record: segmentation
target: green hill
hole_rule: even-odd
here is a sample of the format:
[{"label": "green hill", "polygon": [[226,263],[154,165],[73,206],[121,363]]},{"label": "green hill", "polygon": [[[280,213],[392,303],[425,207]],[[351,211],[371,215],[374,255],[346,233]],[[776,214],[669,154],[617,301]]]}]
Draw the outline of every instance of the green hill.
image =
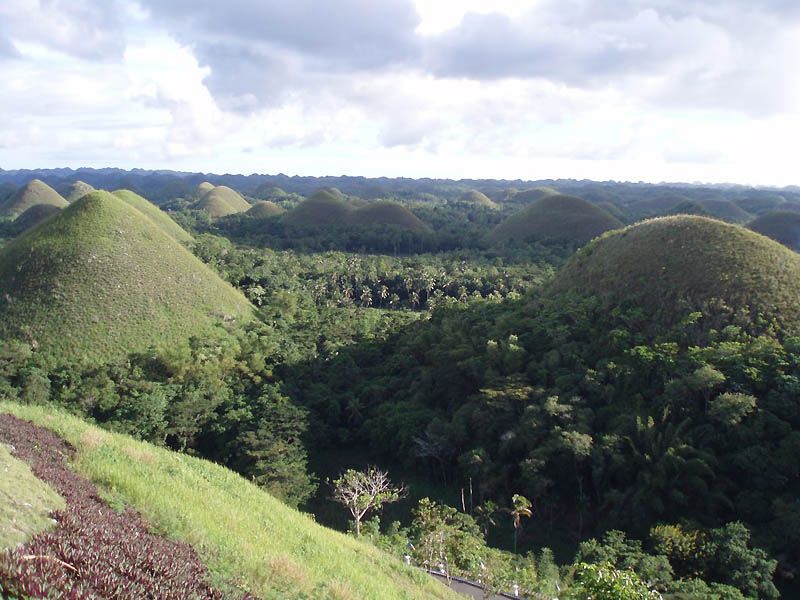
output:
[{"label": "green hill", "polygon": [[[215,580],[233,582],[264,600],[275,600],[284,598],[346,600],[362,599],[411,600],[457,600],[460,596],[418,569],[406,565],[370,544],[319,525],[306,515],[286,506],[249,481],[218,465],[102,430],[62,411],[0,402],[0,413],[10,413],[53,431],[77,450],[70,467],[97,485],[103,497],[112,498],[116,504],[133,507],[161,534],[191,544]],[[46,497],[45,507],[59,500]],[[33,502],[43,493],[29,494]]]},{"label": "green hill", "polygon": [[214,189],[214,185],[208,182],[202,182],[196,186],[195,191],[195,195],[197,198],[201,198],[210,191]]},{"label": "green hill", "polygon": [[77,180],[66,187],[62,195],[69,203],[71,203],[96,189],[83,181]]},{"label": "green hill", "polygon": [[320,190],[308,198],[284,216],[284,222],[290,225],[299,226],[316,226],[334,224],[345,224],[349,218],[352,208],[343,197],[328,190]]},{"label": "green hill", "polygon": [[708,210],[701,204],[695,201],[686,199],[673,206],[667,211],[666,215],[693,215],[710,217],[711,216]]},{"label": "green hill", "polygon": [[213,218],[218,218],[247,211],[252,207],[238,192],[226,186],[216,186],[204,195],[194,208],[205,211]]},{"label": "green hill", "polygon": [[494,202],[491,199],[481,192],[473,189],[466,192],[460,196],[459,201],[466,204],[474,205],[492,209],[499,209],[498,205]]},{"label": "green hill", "polygon": [[271,218],[282,214],[286,211],[280,206],[271,201],[257,201],[245,214],[248,216],[256,218]]},{"label": "green hill", "polygon": [[166,233],[178,241],[189,241],[192,239],[191,235],[178,225],[172,218],[159,208],[141,196],[129,190],[115,190],[113,195],[140,211]]},{"label": "green hill", "polygon": [[795,251],[800,252],[800,213],[780,211],[766,214],[759,217],[754,220],[747,225],[749,229],[772,239]]},{"label": "green hill", "polygon": [[548,194],[508,218],[497,226],[490,235],[490,241],[498,243],[513,241],[521,242],[528,241],[563,241],[582,245],[603,232],[623,226],[621,222],[606,211],[579,198],[570,196]]},{"label": "green hill", "polygon": [[427,231],[427,227],[418,217],[405,207],[393,202],[385,201],[374,201],[350,213],[349,222],[355,225],[387,225],[415,231]]},{"label": "green hill", "polygon": [[48,204],[62,208],[68,206],[68,202],[52,188],[45,183],[37,179],[34,179],[18,190],[0,205],[0,216],[15,218],[31,207],[38,204]]},{"label": "green hill", "polygon": [[516,191],[509,196],[508,200],[518,204],[530,204],[548,196],[555,196],[561,193],[553,188],[547,187],[538,187],[526,190]]},{"label": "green hill", "polygon": [[715,199],[707,199],[699,202],[708,212],[712,216],[728,222],[742,224],[748,222],[753,216],[732,202],[727,200]]},{"label": "green hill", "polygon": [[257,198],[265,200],[278,200],[287,197],[289,194],[279,187],[266,183],[258,186],[253,194]]},{"label": "green hill", "polygon": [[[551,287],[553,293],[569,292],[582,296],[596,296],[606,311],[620,305],[636,306],[644,311],[644,318],[655,327],[669,327],[692,311],[704,308],[713,312],[723,323],[733,321],[752,330],[762,330],[765,326],[761,319],[776,322],[781,331],[794,335],[800,334],[800,257],[774,241],[739,226],[708,218],[692,216],[655,218],[605,235],[580,250],[558,274]],[[719,300],[728,308],[720,308]]]},{"label": "green hill", "polygon": [[29,208],[14,220],[14,229],[17,234],[21,233],[33,227],[55,215],[61,212],[62,208],[48,204],[37,204]]},{"label": "green hill", "polygon": [[92,362],[118,358],[149,347],[164,348],[188,339],[192,335],[219,330],[213,325],[223,320],[251,318],[251,306],[247,300],[143,214],[109,192],[93,192],[66,208],[60,214],[8,243],[0,251],[0,337],[34,340],[50,363]]}]

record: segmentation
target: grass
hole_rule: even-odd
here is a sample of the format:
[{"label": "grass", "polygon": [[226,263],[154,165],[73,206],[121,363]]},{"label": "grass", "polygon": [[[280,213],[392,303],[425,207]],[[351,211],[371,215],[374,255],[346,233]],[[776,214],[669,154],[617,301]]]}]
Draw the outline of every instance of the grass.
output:
[{"label": "grass", "polygon": [[415,215],[408,209],[396,203],[387,201],[374,201],[350,213],[348,222],[354,225],[388,225],[415,231],[427,231],[428,227]]},{"label": "grass", "polygon": [[551,293],[569,292],[582,296],[597,296],[608,309],[624,303],[641,307],[653,325],[671,326],[690,311],[699,310],[722,301],[726,306],[719,314],[738,314],[737,322],[759,331],[765,323],[775,323],[780,331],[793,336],[800,333],[800,256],[771,240],[737,225],[698,216],[676,216],[653,219],[608,233],[580,250],[558,274],[551,287]]},{"label": "grass", "polygon": [[206,194],[212,190],[216,187],[210,182],[201,182],[195,189],[195,194],[198,198],[202,198]]},{"label": "grass", "polygon": [[[205,211],[213,218],[220,218],[229,215],[248,211],[252,206],[237,192],[226,186],[216,186],[204,194],[194,207],[196,209]],[[198,191],[200,190],[200,186],[198,186]]]},{"label": "grass", "polygon": [[727,200],[717,199],[707,199],[699,202],[712,216],[725,221],[733,223],[742,224],[748,222],[753,216],[732,202]]},{"label": "grass", "polygon": [[348,220],[353,207],[341,196],[326,190],[320,190],[311,196],[285,215],[284,220],[287,224],[298,226],[313,226],[335,224],[344,224]]},{"label": "grass", "polygon": [[19,234],[43,222],[56,214],[60,213],[62,209],[60,207],[48,204],[37,204],[29,208],[15,219],[14,224],[14,230]]},{"label": "grass", "polygon": [[109,193],[97,191],[83,197],[56,216],[5,245],[0,254],[0,337],[36,341],[43,355],[54,365],[74,361],[88,363],[117,358],[152,347],[161,349],[183,342],[191,336],[221,331],[214,325],[223,320],[250,318],[252,307],[245,298],[139,211]]},{"label": "grass", "polygon": [[462,195],[458,201],[468,204],[486,207],[492,209],[499,209],[498,205],[483,193],[477,190],[469,190]]},{"label": "grass", "polygon": [[34,534],[54,525],[49,516],[50,511],[64,508],[64,501],[53,489],[33,475],[28,465],[12,456],[7,446],[0,444],[0,549],[12,548],[24,542]]},{"label": "grass", "polygon": [[69,203],[71,203],[79,199],[85,195],[96,190],[92,186],[82,181],[78,180],[70,184],[67,188],[64,197]]},{"label": "grass", "polygon": [[243,587],[265,599],[303,598],[348,599],[362,598],[399,599],[437,598],[454,600],[459,597],[423,573],[367,544],[319,525],[307,516],[284,505],[254,485],[228,470],[203,460],[175,453],[99,429],[61,411],[0,402],[0,412],[8,412],[53,430],[78,449],[73,467],[100,487],[106,494],[134,507],[161,533],[191,543],[215,577],[239,581]]},{"label": "grass", "polygon": [[500,223],[490,234],[490,240],[494,242],[523,241],[563,241],[580,244],[585,243],[606,231],[621,227],[622,223],[606,211],[579,198],[570,196],[548,194]]},{"label": "grass", "polygon": [[34,179],[18,190],[0,205],[0,216],[15,218],[34,205],[43,204],[48,204],[62,208],[68,206],[67,201],[52,188],[45,183],[37,179]]},{"label": "grass", "polygon": [[748,228],[772,239],[795,251],[800,251],[800,213],[783,211],[765,214],[757,218],[748,224]]},{"label": "grass", "polygon": [[153,204],[141,196],[129,190],[114,190],[113,195],[122,200],[127,204],[140,211],[166,233],[178,241],[191,241],[191,235],[182,228],[163,211]]},{"label": "grass", "polygon": [[530,204],[548,196],[555,196],[560,195],[560,192],[550,187],[538,187],[530,189],[516,192],[508,199],[513,202],[520,204]]},{"label": "grass", "polygon": [[246,213],[248,216],[256,218],[268,218],[277,216],[282,214],[286,211],[283,208],[271,201],[257,201]]}]

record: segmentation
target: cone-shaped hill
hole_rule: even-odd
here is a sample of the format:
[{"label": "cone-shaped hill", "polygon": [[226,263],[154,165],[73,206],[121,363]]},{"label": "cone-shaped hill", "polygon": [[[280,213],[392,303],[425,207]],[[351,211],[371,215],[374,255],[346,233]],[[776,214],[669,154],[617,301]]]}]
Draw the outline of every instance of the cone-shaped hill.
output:
[{"label": "cone-shaped hill", "polygon": [[776,323],[779,331],[789,335],[800,335],[800,256],[771,240],[737,225],[698,216],[677,216],[651,219],[605,235],[581,249],[559,273],[550,288],[551,294],[571,294],[599,299],[602,310],[609,311],[619,306],[635,307],[642,311],[642,318],[653,330],[674,325],[693,311],[702,310],[710,317],[703,322],[704,327],[720,327],[733,322],[751,332],[763,330],[770,321]]},{"label": "cone-shaped hill", "polygon": [[25,231],[52,217],[52,216],[61,212],[62,208],[49,204],[37,204],[29,208],[14,220],[14,228],[17,234]]},{"label": "cone-shaped hill", "polygon": [[477,190],[469,190],[462,195],[459,199],[461,203],[493,209],[499,208],[497,204],[484,194]]},{"label": "cone-shaped hill", "polygon": [[429,229],[418,217],[405,207],[391,201],[374,201],[354,211],[350,215],[349,222],[355,225],[386,225],[414,231],[425,231]]},{"label": "cone-shaped hill", "polygon": [[560,195],[560,192],[550,187],[539,187],[515,192],[509,197],[510,201],[520,204],[531,204],[545,197]]},{"label": "cone-shaped hill", "polygon": [[246,213],[247,216],[255,218],[271,218],[282,214],[286,211],[282,207],[271,201],[262,201],[264,200],[255,202],[251,208]]},{"label": "cone-shaped hill", "polygon": [[212,190],[216,187],[210,182],[202,182],[196,186],[195,191],[195,196],[198,198],[202,198],[206,194]]},{"label": "cone-shaped hill", "polygon": [[172,218],[159,208],[141,196],[129,190],[116,190],[112,194],[122,200],[127,204],[140,211],[151,220],[166,233],[178,241],[190,241],[192,236],[171,219]]},{"label": "cone-shaped hill", "polygon": [[577,244],[583,244],[606,231],[621,227],[622,223],[605,210],[577,197],[547,194],[532,204],[514,214],[498,225],[491,233],[489,238],[491,242],[562,241]]},{"label": "cone-shaped hill", "polygon": [[336,194],[328,190],[320,190],[311,196],[285,215],[284,222],[294,226],[316,226],[338,224],[345,224],[353,209],[340,194]]},{"label": "cone-shaped hill", "polygon": [[83,197],[46,222],[15,239],[0,250],[0,337],[33,340],[50,363],[61,364],[73,361],[89,363],[117,358],[152,347],[166,349],[195,335],[223,333],[214,325],[222,321],[251,319],[252,308],[247,300],[142,213],[110,193],[97,191]]},{"label": "cone-shaped hill", "polygon": [[31,207],[40,204],[47,204],[63,208],[69,205],[67,201],[52,188],[45,183],[35,178],[18,190],[10,197],[5,200],[0,207],[0,216],[15,218]]},{"label": "cone-shaped hill", "polygon": [[213,218],[218,218],[247,211],[252,207],[238,192],[226,186],[217,186],[207,192],[195,206],[196,209],[205,211]]},{"label": "cone-shaped hill", "polygon": [[737,205],[730,201],[721,199],[709,199],[699,202],[712,216],[728,222],[741,224],[747,222],[752,219],[752,215],[741,208]]},{"label": "cone-shaped hill", "polygon": [[747,227],[753,231],[757,232],[774,240],[795,251],[800,252],[800,213],[784,211],[780,211],[763,215],[750,222]]},{"label": "cone-shaped hill", "polygon": [[254,193],[255,197],[266,200],[272,200],[281,199],[287,197],[289,194],[281,188],[268,183],[263,183],[257,187]]},{"label": "cone-shaped hill", "polygon": [[70,203],[75,201],[87,194],[95,190],[95,188],[87,183],[77,180],[67,186],[62,196]]}]

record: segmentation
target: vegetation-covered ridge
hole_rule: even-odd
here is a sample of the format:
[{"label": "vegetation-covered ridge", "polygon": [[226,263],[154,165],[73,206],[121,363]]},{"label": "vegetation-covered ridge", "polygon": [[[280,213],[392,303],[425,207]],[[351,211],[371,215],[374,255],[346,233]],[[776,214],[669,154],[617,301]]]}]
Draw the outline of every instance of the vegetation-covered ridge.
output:
[{"label": "vegetation-covered ridge", "polygon": [[558,241],[581,245],[606,231],[621,227],[622,223],[603,209],[577,197],[561,195],[545,194],[529,206],[514,214],[501,223],[491,232],[490,239],[495,242]]},{"label": "vegetation-covered ridge", "polygon": [[235,582],[242,588],[267,600],[290,597],[301,599],[319,598],[456,599],[452,592],[419,570],[409,567],[368,544],[320,526],[301,513],[287,507],[253,484],[223,468],[202,460],[164,450],[119,434],[108,433],[66,414],[47,409],[0,402],[0,412],[11,413],[52,430],[76,448],[73,468],[99,486],[102,495],[113,504],[135,508],[155,529],[194,547],[217,580]]},{"label": "vegetation-covered ridge", "polygon": [[778,242],[795,251],[800,251],[800,213],[784,211],[778,211],[762,215],[750,222],[747,226],[751,230],[768,237]]},{"label": "vegetation-covered ridge", "polygon": [[0,216],[15,218],[26,211],[30,207],[41,204],[47,204],[63,208],[69,205],[66,200],[52,188],[42,181],[37,179],[33,179],[0,204]]},{"label": "vegetation-covered ridge", "polygon": [[[700,310],[707,312],[706,327],[737,323],[752,332],[775,327],[785,335],[797,335],[800,331],[800,257],[774,241],[739,226],[697,216],[677,216],[653,219],[607,234],[579,251],[557,276],[552,285],[553,293],[573,293],[586,298],[596,297],[607,307],[630,306],[640,308],[653,323],[667,328],[690,312]],[[710,313],[719,320],[715,324]]]},{"label": "vegetation-covered ridge", "polygon": [[227,320],[250,318],[251,306],[243,296],[227,284],[146,216],[110,193],[94,192],[71,205],[60,214],[14,240],[0,251],[0,336],[31,341],[53,362],[89,362],[117,357],[152,346],[162,347],[188,340],[190,336],[211,331],[216,323]]}]

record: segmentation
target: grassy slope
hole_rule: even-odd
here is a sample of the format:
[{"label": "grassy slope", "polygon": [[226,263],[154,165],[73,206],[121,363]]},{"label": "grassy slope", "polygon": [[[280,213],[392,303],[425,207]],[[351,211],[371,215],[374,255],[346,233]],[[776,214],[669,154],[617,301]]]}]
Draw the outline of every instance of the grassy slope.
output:
[{"label": "grassy slope", "polygon": [[518,204],[530,204],[548,196],[553,196],[560,195],[560,192],[550,187],[539,187],[515,192],[509,199]]},{"label": "grassy slope", "polygon": [[501,242],[513,240],[522,241],[536,241],[557,240],[584,243],[608,230],[621,227],[622,223],[606,211],[579,198],[561,195],[546,195],[531,205],[514,214],[498,225],[489,236],[492,241]]},{"label": "grassy slope", "polygon": [[286,211],[283,208],[271,201],[257,201],[246,213],[248,216],[256,218],[267,218],[277,216],[282,214]]},{"label": "grassy slope", "polygon": [[349,216],[349,222],[356,225],[373,225],[382,224],[394,226],[415,231],[425,231],[429,229],[419,218],[406,208],[394,202],[382,201],[376,201],[354,211]]},{"label": "grassy slope", "polygon": [[180,244],[164,233],[141,213],[107,192],[93,192],[70,206],[57,216],[12,241],[0,251],[0,337],[34,338],[53,363],[75,360],[90,362],[118,357],[152,346],[161,348],[178,343],[192,335],[219,330],[213,325],[223,317],[250,318],[251,306],[245,298],[221,279]]},{"label": "grassy slope", "polygon": [[680,216],[653,219],[607,234],[580,250],[555,278],[551,289],[555,292],[569,291],[584,295],[595,295],[611,306],[627,301],[642,306],[655,322],[669,325],[688,311],[700,308],[704,302],[714,298],[723,299],[729,306],[739,309],[747,308],[777,322],[785,332],[796,335],[800,332],[800,257],[777,243],[742,227],[703,217]]},{"label": "grassy slope", "polygon": [[305,226],[311,226],[333,224],[344,224],[349,218],[350,213],[353,209],[346,201],[327,191],[318,191],[284,216],[284,221],[290,225]]},{"label": "grassy slope", "polygon": [[357,599],[457,599],[456,595],[418,570],[407,566],[372,546],[318,525],[301,513],[289,508],[241,477],[228,470],[203,460],[178,454],[99,429],[64,413],[42,408],[0,402],[0,411],[11,413],[53,430],[78,449],[73,468],[97,484],[112,500],[132,505],[162,533],[190,542],[213,573],[228,580],[239,580],[250,590],[265,599],[304,598]]},{"label": "grassy slope", "polygon": [[752,215],[742,209],[737,205],[730,201],[717,199],[701,200],[700,204],[713,216],[719,219],[733,223],[742,224],[752,219]]},{"label": "grassy slope", "polygon": [[464,203],[477,205],[493,209],[497,209],[498,205],[480,191],[476,190],[469,190],[462,195],[459,200]]},{"label": "grassy slope", "polygon": [[38,204],[50,204],[64,209],[69,203],[53,189],[45,183],[37,179],[34,179],[21,188],[4,202],[0,207],[0,216],[3,216],[15,218],[29,208]]},{"label": "grassy slope", "polygon": [[60,207],[48,204],[37,204],[29,208],[17,217],[14,222],[14,226],[15,230],[18,234],[27,230],[50,218],[56,214],[60,213],[62,209]]},{"label": "grassy slope", "polygon": [[204,199],[213,199],[218,198],[237,212],[244,212],[250,209],[251,205],[236,191],[226,186],[217,186],[205,195]]},{"label": "grassy slope", "polygon": [[70,184],[66,190],[64,197],[69,203],[71,203],[79,199],[85,195],[96,190],[92,186],[82,181],[78,180]]},{"label": "grassy slope", "polygon": [[770,238],[796,251],[800,251],[800,213],[786,212],[776,212],[763,215],[757,218],[748,224],[748,228],[754,231]]},{"label": "grassy slope", "polygon": [[201,182],[195,189],[195,193],[198,198],[201,198],[207,193],[214,189],[215,186],[209,182]]},{"label": "grassy slope", "polygon": [[0,549],[13,547],[25,541],[32,535],[46,528],[52,524],[49,514],[52,510],[63,508],[64,504],[63,499],[49,486],[34,476],[28,465],[12,456],[5,445],[0,444]]},{"label": "grassy slope", "polygon": [[166,213],[150,202],[141,196],[129,190],[117,190],[112,193],[120,199],[141,212],[151,220],[166,233],[178,241],[189,241],[192,239],[190,234],[183,229],[169,217]]}]

